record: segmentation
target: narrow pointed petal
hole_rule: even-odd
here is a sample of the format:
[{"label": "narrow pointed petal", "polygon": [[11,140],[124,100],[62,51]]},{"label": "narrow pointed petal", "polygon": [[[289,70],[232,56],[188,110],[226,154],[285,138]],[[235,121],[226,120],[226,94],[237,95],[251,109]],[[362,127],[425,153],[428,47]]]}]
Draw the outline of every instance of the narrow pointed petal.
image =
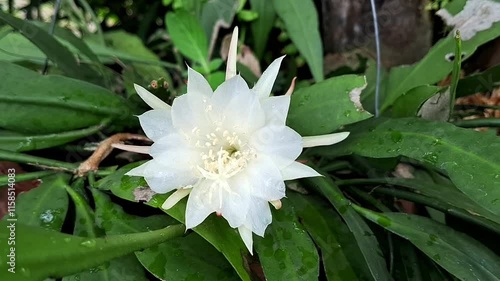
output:
[{"label": "narrow pointed petal", "polygon": [[284,180],[289,180],[301,178],[312,177],[323,176],[310,167],[301,163],[297,162],[293,162],[293,163],[281,170],[282,175]]},{"label": "narrow pointed petal", "polygon": [[251,220],[252,231],[259,236],[264,237],[265,231],[267,227],[272,221],[272,215],[271,210],[269,204],[266,200],[259,199],[254,197],[252,201],[252,205],[250,209],[249,217]]},{"label": "narrow pointed petal", "polygon": [[227,60],[226,77],[225,79],[227,80],[235,76],[237,71],[236,67],[237,59],[237,54],[238,34],[238,27],[235,27],[232,34]]},{"label": "narrow pointed petal", "polygon": [[285,124],[291,100],[290,96],[274,96],[263,100],[261,100],[262,107],[265,112],[266,118],[266,125],[283,125]]},{"label": "narrow pointed petal", "polygon": [[166,200],[162,205],[162,209],[163,209],[167,210],[171,208],[190,193],[192,189],[190,188],[181,188],[183,189],[179,189],[169,196]]},{"label": "narrow pointed petal", "polygon": [[285,94],[285,96],[291,96],[294,90],[295,86],[296,78],[298,77],[294,77],[292,80],[291,84],[289,88]]},{"label": "narrow pointed petal", "polygon": [[252,90],[256,93],[259,99],[266,98],[270,96],[272,88],[278,74],[280,66],[282,61],[285,56],[282,56],[272,62],[269,66],[264,72],[255,85]]},{"label": "narrow pointed petal", "polygon": [[138,95],[142,98],[144,102],[154,109],[170,109],[170,106],[141,86],[134,83],[134,87]]},{"label": "narrow pointed petal", "polygon": [[331,145],[342,141],[347,138],[350,133],[348,132],[342,132],[338,133],[330,134],[326,135],[314,136],[304,137],[302,138],[303,142],[303,147],[306,148],[308,147],[323,146]]},{"label": "narrow pointed petal", "polygon": [[148,146],[140,146],[130,145],[120,144],[116,143],[118,144],[112,144],[112,147],[126,151],[143,154],[149,154],[150,148],[152,147]]},{"label": "narrow pointed petal", "polygon": [[238,226],[238,231],[245,245],[249,251],[252,256],[253,254],[253,245],[252,230],[251,230],[244,226],[240,226],[239,228]]},{"label": "narrow pointed petal", "polygon": [[204,76],[193,69],[187,65],[188,71],[187,93],[188,94],[194,94],[211,95],[213,92],[208,82],[204,77]]}]

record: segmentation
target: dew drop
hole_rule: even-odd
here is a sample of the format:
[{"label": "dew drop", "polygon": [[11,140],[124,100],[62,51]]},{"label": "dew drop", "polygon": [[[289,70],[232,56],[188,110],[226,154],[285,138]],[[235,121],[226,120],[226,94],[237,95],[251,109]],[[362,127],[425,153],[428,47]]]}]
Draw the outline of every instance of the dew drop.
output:
[{"label": "dew drop", "polygon": [[423,155],[423,159],[427,162],[431,164],[436,164],[438,161],[438,155],[436,153],[432,152],[428,152]]},{"label": "dew drop", "polygon": [[397,131],[392,131],[391,134],[391,139],[394,143],[398,143],[402,141],[403,136],[402,136],[401,132]]},{"label": "dew drop", "polygon": [[85,247],[92,248],[96,246],[96,240],[87,240],[82,242],[79,244]]}]

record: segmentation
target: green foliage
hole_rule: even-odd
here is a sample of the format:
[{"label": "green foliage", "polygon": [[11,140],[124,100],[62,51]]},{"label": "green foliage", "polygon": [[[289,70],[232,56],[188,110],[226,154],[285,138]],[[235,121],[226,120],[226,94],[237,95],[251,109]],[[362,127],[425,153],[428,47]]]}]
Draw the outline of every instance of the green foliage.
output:
[{"label": "green foliage", "polygon": [[[454,108],[455,99],[481,92],[491,92],[500,85],[500,66],[472,72],[461,62],[471,59],[478,48],[488,53],[487,43],[500,36],[500,21],[462,41],[451,32],[439,40],[418,63],[382,70],[380,88],[383,117],[373,118],[376,69],[372,58],[359,54],[360,66],[354,71],[348,66],[324,79],[322,31],[319,20],[320,8],[313,0],[270,1],[256,0],[167,0],[153,4],[143,0],[116,3],[91,0],[63,4],[52,35],[50,25],[36,10],[54,7],[51,2],[33,2],[20,13],[13,5],[11,13],[0,12],[0,105],[0,158],[4,174],[0,175],[0,211],[8,214],[0,220],[0,280],[45,280],[50,277],[65,281],[123,280],[355,280],[498,280],[500,217],[500,143],[494,132],[478,132],[456,126],[496,126],[498,119],[463,121],[464,117],[495,106],[466,105]],[[323,176],[287,181],[286,197],[272,211],[272,221],[262,238],[253,234],[254,250],[250,255],[239,233],[214,213],[193,229],[185,231],[186,198],[167,210],[160,208],[170,194],[154,194],[143,178],[124,175],[147,160],[147,155],[111,152],[109,136],[119,133],[143,134],[135,116],[146,112],[146,104],[135,94],[134,83],[143,86],[168,104],[186,92],[187,65],[202,73],[214,90],[225,80],[226,37],[237,24],[239,28],[237,70],[252,89],[267,64],[286,53],[272,93],[285,93],[293,77],[297,77],[296,89],[292,95],[286,124],[303,136],[326,135],[337,131],[350,132],[347,139],[337,144],[304,150],[299,159]],[[432,96],[450,94],[449,113],[440,123],[419,118]],[[466,0],[431,1],[428,10],[444,9],[453,16],[463,11]],[[130,134],[115,135],[113,143],[150,144]],[[80,171],[98,144],[102,144],[92,158],[91,172]],[[8,271],[11,252],[15,252],[15,275]],[[11,225],[15,224],[15,245],[12,241]],[[7,161],[20,163],[25,173]],[[449,86],[440,81],[451,76]],[[15,198],[15,208],[7,204]]]}]

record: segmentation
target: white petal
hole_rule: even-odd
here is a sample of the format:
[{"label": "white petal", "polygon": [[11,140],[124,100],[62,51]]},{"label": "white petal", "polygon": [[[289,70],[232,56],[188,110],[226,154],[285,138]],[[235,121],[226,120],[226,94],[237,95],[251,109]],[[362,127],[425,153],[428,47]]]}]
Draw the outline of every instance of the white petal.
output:
[{"label": "white petal", "polygon": [[271,124],[276,125],[285,125],[286,120],[290,104],[290,96],[276,96],[274,97],[270,97],[266,99],[261,100],[262,108],[264,109],[266,116],[266,124],[269,125]]},{"label": "white petal", "polygon": [[171,111],[169,107],[169,109],[157,109],[148,111],[139,116],[138,117],[142,128],[145,133],[151,140],[155,141],[165,135],[172,132],[174,129],[172,123]]},{"label": "white petal", "polygon": [[258,235],[264,238],[264,234],[267,227],[272,221],[272,216],[268,201],[257,198],[253,198],[251,207],[250,208],[250,213],[252,224],[252,231]]},{"label": "white petal", "polygon": [[253,243],[252,230],[251,230],[245,226],[240,226],[239,228],[238,226],[238,231],[245,245],[251,254],[253,255]]},{"label": "white petal", "polygon": [[188,93],[176,98],[173,103],[172,108],[172,121],[173,125],[176,129],[184,131],[186,133],[190,133],[194,129],[203,129],[209,126],[208,120],[206,114],[210,105],[209,104],[209,99],[208,95],[199,94],[199,93],[194,92],[192,93]]},{"label": "white petal", "polygon": [[302,137],[296,132],[290,128],[285,126],[272,126],[267,126],[260,129],[253,134],[249,142],[252,147],[257,150],[259,154],[263,154],[271,157],[276,164],[280,169],[285,167],[292,163],[299,156],[302,151]]},{"label": "white petal", "polygon": [[150,149],[150,153],[154,158],[159,156],[163,154],[167,151],[180,152],[189,154],[193,156],[195,152],[190,150],[192,148],[189,143],[185,137],[177,133],[173,133],[162,137],[154,142]]},{"label": "white petal", "polygon": [[226,76],[226,80],[230,79],[236,75],[237,52],[238,36],[238,27],[235,27],[233,31],[229,48],[227,60]]},{"label": "white petal", "polygon": [[182,199],[187,196],[191,192],[191,188],[183,188],[179,189],[169,196],[166,200],[162,205],[162,209],[163,209],[167,210],[171,208],[176,204]]},{"label": "white petal", "polygon": [[210,214],[218,210],[220,205],[219,197],[214,194],[211,194],[213,188],[212,185],[213,181],[207,180],[202,180],[200,183],[193,187],[188,200],[186,209],[185,222],[186,228],[190,229],[195,227],[205,220]]},{"label": "white petal", "polygon": [[312,177],[323,176],[310,167],[301,163],[297,162],[293,162],[293,163],[281,170],[282,175],[284,180],[289,180],[301,178]]},{"label": "white petal", "polygon": [[112,147],[126,151],[137,153],[145,154],[149,154],[150,148],[152,147],[148,146],[142,146],[128,145],[122,144],[116,143],[118,144],[112,144]]},{"label": "white petal", "polygon": [[217,124],[223,128],[233,132],[237,132],[243,134],[249,134],[265,124],[265,114],[257,97],[251,91],[246,83],[241,76],[237,75],[221,84],[216,90],[212,96],[211,103],[213,107],[210,113],[211,119]]},{"label": "white petal", "polygon": [[267,201],[278,200],[285,196],[285,185],[280,171],[275,164],[269,157],[264,156],[260,156],[250,163],[247,167],[244,172],[235,176],[236,177],[246,177],[252,187],[251,194],[252,196],[260,198]]},{"label": "white petal", "polygon": [[322,146],[331,145],[342,141],[347,138],[350,133],[348,132],[339,132],[341,133],[336,133],[332,134],[316,136],[303,137],[303,147],[305,148],[309,147]]},{"label": "white petal", "polygon": [[134,87],[138,95],[142,98],[144,102],[154,109],[170,109],[170,106],[141,86],[134,83]]},{"label": "white petal", "polygon": [[251,186],[249,182],[246,178],[242,177],[233,177],[227,181],[229,188],[220,190],[222,193],[222,204],[221,213],[224,218],[228,221],[229,225],[233,228],[237,227],[241,225],[245,222],[246,218],[250,205],[250,198]]},{"label": "white petal", "polygon": [[188,75],[187,90],[187,94],[200,94],[209,96],[213,93],[212,89],[207,81],[204,77],[204,76],[188,66]]},{"label": "white petal", "polygon": [[193,184],[197,181],[197,179],[190,169],[182,169],[175,167],[164,166],[162,162],[153,159],[127,172],[126,175],[133,176],[139,176],[144,177],[150,188],[157,193],[166,193],[174,189]]},{"label": "white petal", "polygon": [[280,66],[282,61],[285,56],[282,56],[273,61],[263,73],[252,90],[256,93],[259,99],[266,98],[270,96],[272,88],[278,74]]}]

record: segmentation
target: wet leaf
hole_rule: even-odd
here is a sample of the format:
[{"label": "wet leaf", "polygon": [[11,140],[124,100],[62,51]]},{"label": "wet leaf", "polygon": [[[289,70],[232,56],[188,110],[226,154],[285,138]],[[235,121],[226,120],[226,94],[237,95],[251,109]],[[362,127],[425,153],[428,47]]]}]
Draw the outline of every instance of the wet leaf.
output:
[{"label": "wet leaf", "polygon": [[428,256],[454,276],[461,280],[500,280],[500,269],[497,265],[500,264],[500,258],[485,246],[470,237],[451,228],[427,218],[414,215],[398,213],[387,213],[379,214],[355,205],[355,209],[366,218],[394,233],[408,240]]},{"label": "wet leaf", "polygon": [[353,153],[363,156],[375,158],[382,158],[395,157],[401,155],[412,158],[446,172],[457,188],[480,206],[497,215],[500,215],[500,140],[495,136],[456,127],[452,124],[427,121],[415,118],[389,119],[379,118],[361,122],[346,129],[352,133],[345,141],[335,145],[335,149],[326,148],[318,148],[315,152],[327,155],[344,155]]},{"label": "wet leaf", "polygon": [[319,273],[319,260],[318,253],[314,244],[308,234],[298,222],[292,205],[289,200],[283,199],[283,207],[279,210],[273,210],[273,222],[266,230],[264,238],[258,237],[254,237],[255,247],[267,280],[271,281],[276,280],[317,280]]}]

